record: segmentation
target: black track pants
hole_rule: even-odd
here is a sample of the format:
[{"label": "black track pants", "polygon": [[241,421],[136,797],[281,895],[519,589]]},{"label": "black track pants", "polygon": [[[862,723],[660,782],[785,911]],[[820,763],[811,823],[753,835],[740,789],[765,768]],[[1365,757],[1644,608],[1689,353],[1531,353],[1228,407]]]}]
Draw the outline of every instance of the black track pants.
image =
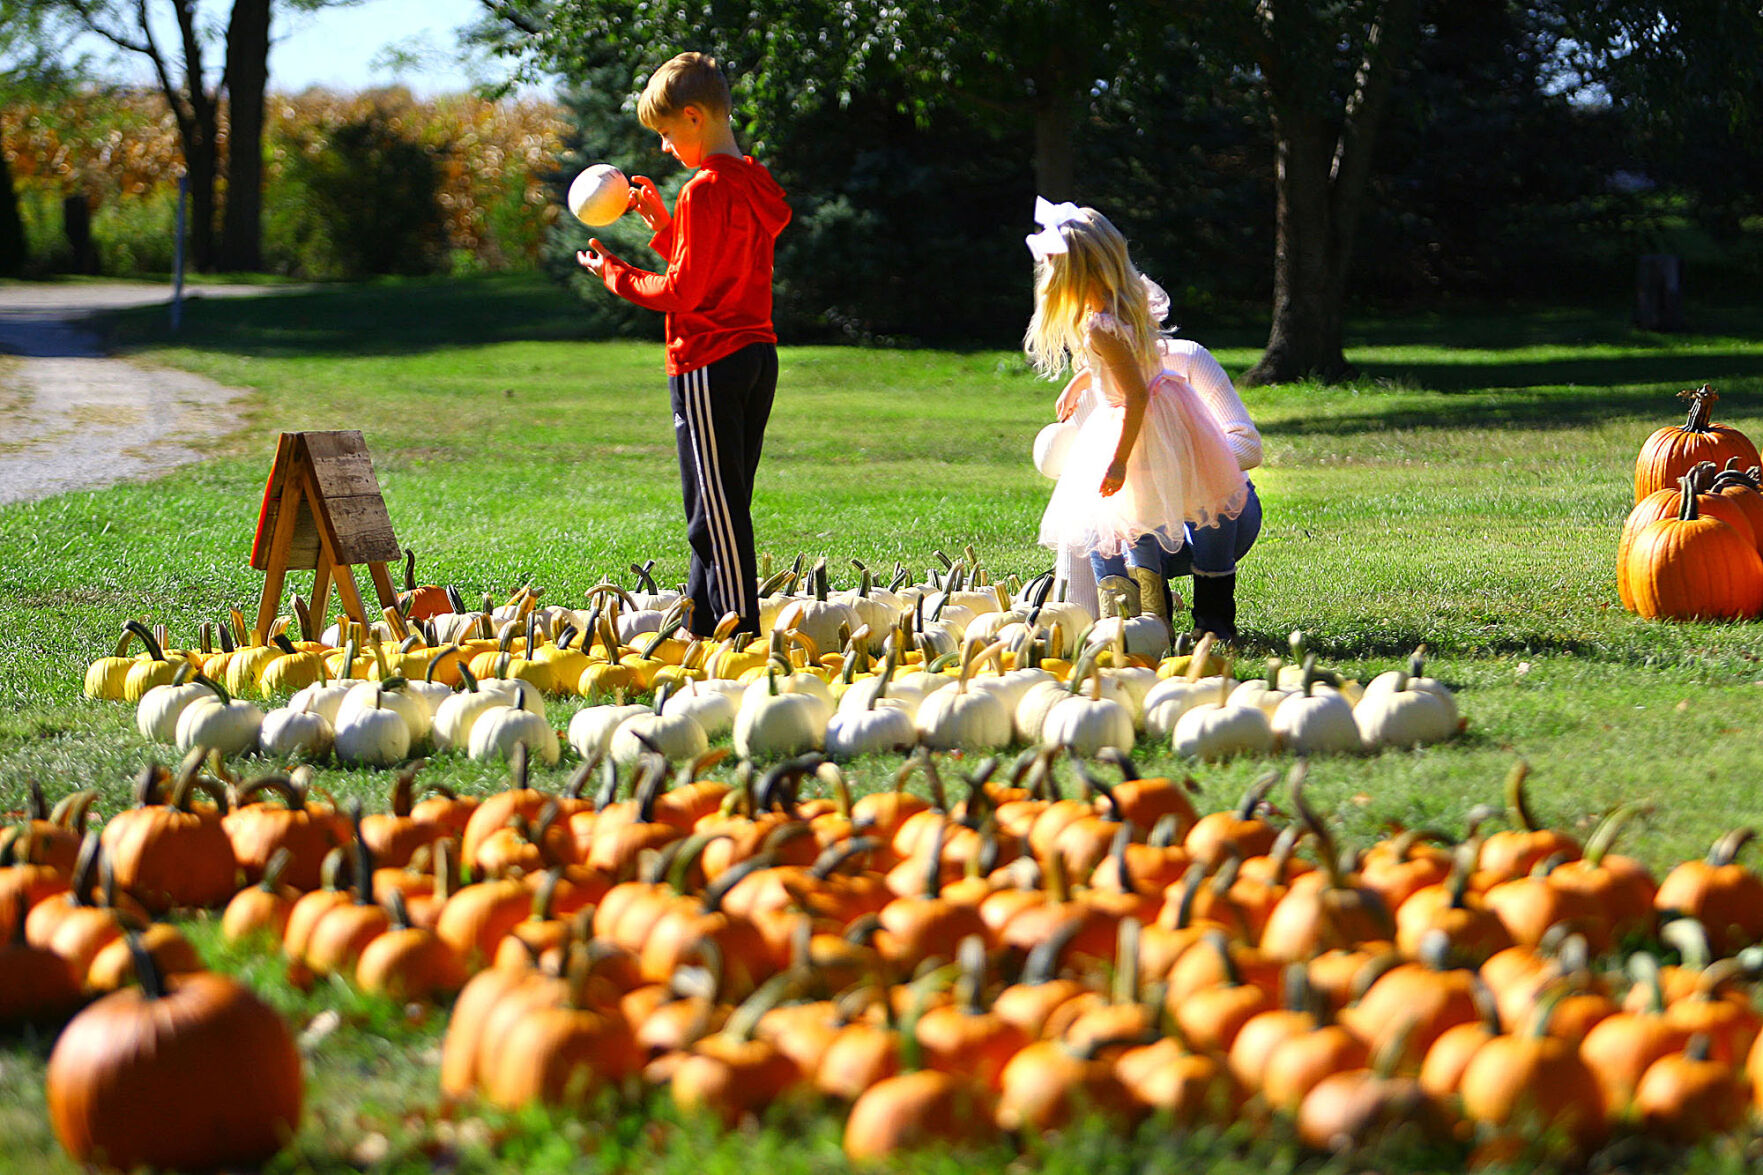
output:
[{"label": "black track pants", "polygon": [[758,608],[755,548],[750,514],[754,480],[778,378],[776,346],[759,342],[746,347],[707,366],[669,378],[688,537],[692,555],[687,591],[694,604],[689,627],[695,635],[708,636],[725,613],[736,610],[741,618],[740,631],[757,633]]}]

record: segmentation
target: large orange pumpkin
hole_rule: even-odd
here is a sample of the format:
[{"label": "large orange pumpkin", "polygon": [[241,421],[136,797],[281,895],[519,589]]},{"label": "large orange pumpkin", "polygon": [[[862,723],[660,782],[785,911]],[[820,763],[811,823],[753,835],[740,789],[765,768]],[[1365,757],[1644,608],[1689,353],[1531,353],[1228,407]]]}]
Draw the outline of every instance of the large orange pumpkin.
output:
[{"label": "large orange pumpkin", "polygon": [[[1747,487],[1736,471],[1727,483],[1732,489],[1716,491],[1720,479],[1712,462],[1700,462],[1688,472],[1696,489],[1698,514],[1726,522],[1755,545],[1763,541],[1740,494],[1749,494],[1759,514],[1763,516],[1763,495]],[[1635,505],[1623,523],[1617,551],[1617,584],[1619,597],[1625,608],[1635,610],[1628,560],[1634,539],[1648,523],[1677,517],[1681,509],[1682,486],[1674,485],[1649,494]]]},{"label": "large orange pumpkin", "polygon": [[1742,469],[1761,463],[1756,447],[1743,433],[1730,426],[1711,422],[1711,408],[1719,395],[1705,384],[1700,390],[1679,392],[1679,398],[1687,400],[1690,406],[1684,426],[1669,426],[1656,430],[1641,447],[1635,465],[1635,501],[1639,502],[1656,489],[1672,487],[1696,462],[1709,461],[1722,468],[1730,458],[1739,457]]},{"label": "large orange pumpkin", "polygon": [[144,1166],[179,1170],[258,1165],[276,1153],[292,1136],[300,1119],[303,1091],[300,1056],[281,1017],[237,981],[207,972],[161,978],[151,956],[139,949],[134,957],[140,984],[104,996],[70,1021],[49,1058],[46,1081],[48,1112],[56,1134],[73,1159],[123,1170]]},{"label": "large orange pumpkin", "polygon": [[1645,618],[1701,619],[1733,619],[1754,616],[1763,610],[1763,561],[1754,545],[1727,523],[1700,515],[1697,498],[1688,475],[1684,476],[1678,517],[1648,523],[1634,538],[1627,556],[1627,575],[1636,613]]}]

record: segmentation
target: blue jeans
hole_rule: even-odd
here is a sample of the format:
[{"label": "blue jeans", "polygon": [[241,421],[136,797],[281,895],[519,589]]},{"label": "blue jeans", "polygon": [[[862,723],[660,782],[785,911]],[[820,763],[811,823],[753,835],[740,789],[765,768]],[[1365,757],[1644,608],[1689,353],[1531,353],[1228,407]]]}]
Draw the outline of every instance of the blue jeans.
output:
[{"label": "blue jeans", "polygon": [[1221,577],[1235,574],[1237,563],[1255,543],[1262,527],[1262,508],[1254,484],[1246,479],[1249,491],[1243,509],[1236,519],[1225,519],[1210,527],[1195,529],[1191,525],[1185,528],[1186,541],[1180,550],[1172,553],[1164,550],[1154,535],[1144,535],[1121,554],[1106,558],[1093,553],[1088,556],[1097,581],[1107,576],[1127,576],[1127,566],[1158,568],[1165,579],[1194,575],[1205,577]]}]

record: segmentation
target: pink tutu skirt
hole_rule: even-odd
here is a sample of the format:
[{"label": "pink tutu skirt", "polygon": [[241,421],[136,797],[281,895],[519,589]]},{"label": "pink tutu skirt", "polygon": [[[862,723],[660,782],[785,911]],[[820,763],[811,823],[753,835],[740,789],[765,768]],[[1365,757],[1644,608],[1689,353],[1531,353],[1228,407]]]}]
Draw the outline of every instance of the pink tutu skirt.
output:
[{"label": "pink tutu skirt", "polygon": [[1103,497],[1099,489],[1117,448],[1124,416],[1124,407],[1099,402],[1082,422],[1040,524],[1039,544],[1113,557],[1145,535],[1153,535],[1167,552],[1182,548],[1186,523],[1201,529],[1242,512],[1248,485],[1215,418],[1184,379],[1165,371],[1151,382],[1143,425],[1129,458],[1123,487],[1112,496]]}]

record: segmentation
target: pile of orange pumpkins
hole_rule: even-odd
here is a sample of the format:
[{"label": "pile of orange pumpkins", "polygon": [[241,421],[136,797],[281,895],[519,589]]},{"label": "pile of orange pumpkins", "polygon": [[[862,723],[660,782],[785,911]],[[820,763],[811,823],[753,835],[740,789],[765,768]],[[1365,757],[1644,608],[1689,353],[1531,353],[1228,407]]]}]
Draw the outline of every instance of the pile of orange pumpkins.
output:
[{"label": "pile of orange pumpkins", "polygon": [[1690,405],[1685,425],[1659,428],[1645,442],[1635,464],[1635,504],[1622,526],[1617,555],[1617,591],[1624,607],[1645,618],[1688,619],[1747,619],[1763,615],[1763,493],[1759,487],[1759,453],[1753,443],[1737,428],[1712,422],[1711,412],[1718,395],[1707,386],[1679,393]]},{"label": "pile of orange pumpkins", "polygon": [[[1302,759],[1273,805],[1280,772],[1260,777],[1234,809],[1200,814],[1191,780],[1141,777],[1118,751],[1083,760],[1041,745],[1006,763],[914,753],[882,789],[855,797],[842,770],[816,753],[708,779],[718,751],[676,768],[651,755],[621,773],[609,758],[589,762],[557,793],[535,788],[517,751],[508,788],[480,800],[421,785],[415,765],[397,773],[385,811],[339,811],[306,795],[299,775],[228,781],[198,749],[174,769],[143,769],[135,806],[87,832],[88,799],[34,805],[0,842],[0,1021],[55,1019],[114,983],[65,1027],[49,1063],[49,1102],[58,1134],[81,1160],[183,1167],[258,1162],[288,1138],[299,1118],[299,1063],[281,1026],[236,982],[204,974],[162,912],[192,907],[220,909],[225,935],[281,954],[296,983],[330,975],[400,1000],[453,1000],[438,1079],[446,1099],[575,1105],[652,1086],[730,1125],[788,1098],[843,1106],[847,1153],[861,1161],[940,1141],[986,1145],[1060,1127],[1082,1113],[1212,1124],[1278,1117],[1318,1150],[1454,1141],[1497,1159],[1545,1145],[1578,1156],[1625,1132],[1686,1144],[1739,1129],[1763,1090],[1763,1022],[1752,1003],[1763,927],[1763,880],[1738,858],[1751,833],[1742,829],[1661,878],[1614,846],[1635,811],[1613,810],[1584,842],[1532,818],[1521,762],[1507,781],[1506,807],[1470,811],[1461,835],[1413,828],[1347,852],[1305,797]],[[250,1074],[181,1060],[218,1037]],[[220,1105],[227,1129],[179,1115]]]}]

